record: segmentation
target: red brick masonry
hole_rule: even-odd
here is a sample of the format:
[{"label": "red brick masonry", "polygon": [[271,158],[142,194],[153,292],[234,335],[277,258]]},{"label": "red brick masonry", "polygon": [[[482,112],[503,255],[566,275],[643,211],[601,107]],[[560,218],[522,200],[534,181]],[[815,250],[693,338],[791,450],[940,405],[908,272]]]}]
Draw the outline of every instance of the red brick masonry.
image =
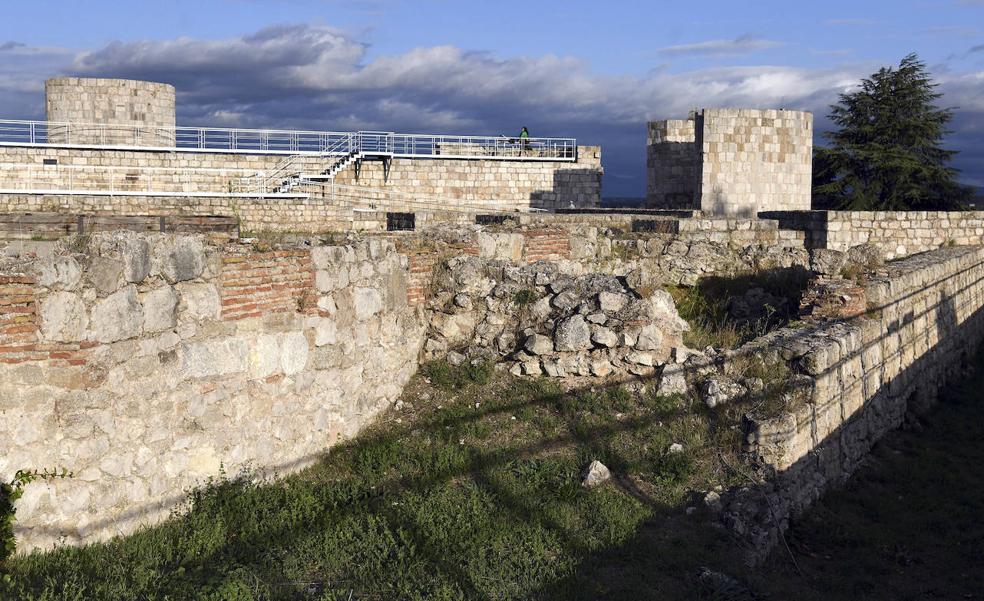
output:
[{"label": "red brick masonry", "polygon": [[40,341],[36,302],[35,279],[26,275],[1,275],[0,280],[0,363],[20,363],[28,361],[42,361],[49,360],[60,365],[82,365],[86,364],[85,349],[96,345],[93,343],[44,343]]},{"label": "red brick masonry", "polygon": [[314,312],[314,271],[309,251],[271,251],[251,254],[228,254],[223,256],[220,291],[221,305],[221,319],[226,320],[235,320],[283,312]]},{"label": "red brick masonry", "polygon": [[559,228],[545,228],[537,230],[531,230],[523,232],[524,240],[524,257],[527,262],[534,262],[540,260],[553,260],[570,258],[570,234],[567,230]]}]

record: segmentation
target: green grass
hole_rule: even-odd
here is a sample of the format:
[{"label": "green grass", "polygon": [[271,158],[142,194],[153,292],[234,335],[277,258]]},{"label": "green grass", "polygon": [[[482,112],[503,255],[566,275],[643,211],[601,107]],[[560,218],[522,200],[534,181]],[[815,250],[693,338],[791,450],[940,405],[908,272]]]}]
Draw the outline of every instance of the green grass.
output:
[{"label": "green grass", "polygon": [[452,366],[444,361],[433,361],[421,366],[421,372],[430,382],[434,386],[445,392],[457,391],[473,384],[483,385],[488,383],[491,377],[493,365],[488,362],[481,362],[476,364],[466,363],[457,367]]},{"label": "green grass", "polygon": [[[730,405],[710,411],[686,396],[660,396],[619,387],[566,391],[547,379],[516,379],[483,367],[432,364],[406,388],[403,411],[391,410],[358,438],[335,448],[313,468],[273,482],[258,482],[245,475],[216,481],[193,492],[171,521],[107,543],[16,557],[4,567],[10,582],[0,585],[1,599],[322,599],[618,599],[743,599],[719,594],[694,577],[703,565],[731,576],[770,599],[974,599],[983,590],[984,504],[984,409],[980,393],[984,375],[953,391],[929,419],[926,431],[894,434],[876,448],[873,461],[844,491],[832,493],[793,525],[788,537],[803,575],[799,575],[781,548],[759,569],[745,567],[728,532],[714,525],[699,499],[707,489],[745,484],[726,467],[736,464],[741,420],[751,405]],[[613,472],[613,480],[591,491],[580,486],[581,471],[591,459],[601,459]],[[760,368],[749,364],[748,374],[771,377]],[[684,445],[681,455],[667,452],[673,442]]]},{"label": "green grass", "polygon": [[803,576],[791,567],[784,551],[776,551],[755,577],[757,588],[775,599],[795,598],[804,601],[882,601],[934,599],[984,599],[984,470],[980,469],[984,461],[984,359],[978,358],[976,375],[950,388],[917,430],[892,432],[876,446],[865,467],[842,489],[826,495],[805,516],[794,522],[787,537]]},{"label": "green grass", "polygon": [[[554,381],[511,378],[484,365],[455,367],[437,363],[426,366],[404,393],[404,410],[390,412],[355,440],[336,447],[315,467],[274,482],[256,482],[247,474],[213,482],[191,493],[186,504],[166,523],[106,543],[17,557],[6,566],[10,578],[3,599],[498,599],[569,598],[572,588],[591,591],[577,580],[596,555],[630,547],[641,532],[659,523],[675,536],[672,552],[694,564],[661,576],[669,589],[685,597],[693,591],[692,574],[708,541],[723,537],[704,520],[683,516],[697,491],[731,483],[717,455],[736,451],[715,446],[717,417],[685,397],[655,397],[616,387],[564,392]],[[601,459],[614,472],[612,481],[589,491],[580,485],[582,469],[593,459]],[[668,446],[676,441],[686,445],[684,454],[668,454]],[[644,588],[649,577],[640,575],[634,586]]]},{"label": "green grass", "polygon": [[537,300],[537,295],[535,291],[531,289],[523,289],[516,291],[513,297],[513,303],[521,307],[529,305],[533,303]]},{"label": "green grass", "polygon": [[[790,268],[764,271],[731,277],[711,277],[702,279],[696,286],[680,286],[667,289],[674,299],[679,314],[691,325],[691,330],[685,333],[684,342],[692,348],[702,349],[709,345],[724,349],[733,349],[748,341],[788,324],[797,318],[799,301],[808,283],[809,273],[802,269]],[[774,296],[786,299],[786,303],[780,307],[769,307],[763,316],[751,321],[734,319],[729,315],[728,306],[730,299],[744,295],[750,288],[759,288]]]}]

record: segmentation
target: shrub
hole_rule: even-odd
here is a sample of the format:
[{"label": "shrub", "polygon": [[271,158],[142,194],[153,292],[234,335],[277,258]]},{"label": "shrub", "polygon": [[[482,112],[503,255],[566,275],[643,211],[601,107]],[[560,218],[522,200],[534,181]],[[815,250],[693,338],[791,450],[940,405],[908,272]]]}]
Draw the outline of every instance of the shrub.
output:
[{"label": "shrub", "polygon": [[513,303],[519,306],[525,306],[531,304],[537,300],[537,296],[534,290],[528,289],[523,289],[516,292],[513,297]]},{"label": "shrub", "polygon": [[73,475],[63,468],[61,471],[35,470],[18,470],[10,482],[0,483],[0,567],[16,551],[16,542],[13,530],[16,510],[14,504],[23,494],[23,490],[26,485],[38,479],[50,480],[56,478],[67,478]]}]

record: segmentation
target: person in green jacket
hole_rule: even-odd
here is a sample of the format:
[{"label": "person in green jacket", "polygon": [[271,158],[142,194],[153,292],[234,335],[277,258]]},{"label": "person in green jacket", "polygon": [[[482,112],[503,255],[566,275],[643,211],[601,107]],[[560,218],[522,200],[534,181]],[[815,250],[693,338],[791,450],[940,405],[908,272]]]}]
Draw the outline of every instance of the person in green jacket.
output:
[{"label": "person in green jacket", "polygon": [[527,127],[523,126],[519,137],[521,142],[521,154],[526,151],[530,150],[530,145],[529,140],[530,136]]}]

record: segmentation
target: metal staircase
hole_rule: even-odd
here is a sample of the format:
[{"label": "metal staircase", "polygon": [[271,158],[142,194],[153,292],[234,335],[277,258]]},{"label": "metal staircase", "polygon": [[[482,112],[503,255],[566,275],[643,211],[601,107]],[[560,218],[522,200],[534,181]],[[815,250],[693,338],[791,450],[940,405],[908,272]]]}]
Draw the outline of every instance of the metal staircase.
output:
[{"label": "metal staircase", "polygon": [[333,181],[337,174],[354,162],[357,172],[363,160],[384,160],[384,170],[388,177],[390,161],[394,155],[393,146],[393,134],[389,132],[358,132],[342,136],[336,139],[319,154],[323,157],[327,157],[328,161],[319,171],[312,173],[303,171],[304,166],[298,166],[298,162],[310,159],[311,155],[301,154],[290,155],[269,172],[241,179],[237,187],[242,190],[254,194],[290,194],[299,186],[305,184],[322,184]]},{"label": "metal staircase", "polygon": [[349,165],[355,162],[361,161],[365,153],[353,151],[341,157],[334,157],[335,159],[327,168],[317,173],[299,173],[293,176],[280,187],[286,186],[288,192],[301,183],[313,182],[316,183],[323,183],[333,180],[335,176]]}]

